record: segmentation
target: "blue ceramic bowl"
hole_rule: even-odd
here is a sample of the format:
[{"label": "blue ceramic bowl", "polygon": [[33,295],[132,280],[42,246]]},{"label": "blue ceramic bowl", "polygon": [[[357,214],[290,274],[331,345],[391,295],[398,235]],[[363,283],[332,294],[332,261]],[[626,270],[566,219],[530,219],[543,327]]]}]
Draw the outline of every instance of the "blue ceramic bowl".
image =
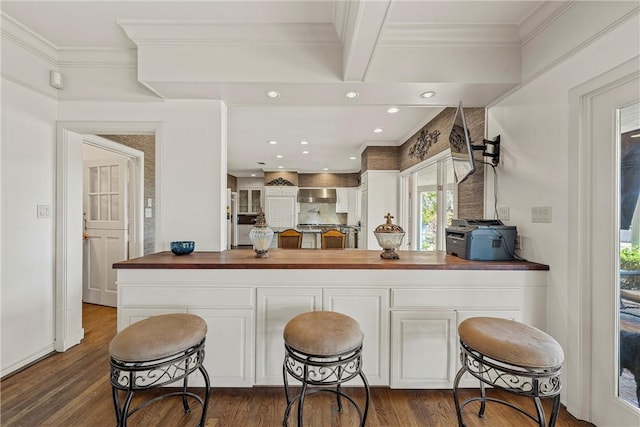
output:
[{"label": "blue ceramic bowl", "polygon": [[176,255],[183,255],[192,253],[195,247],[195,241],[172,241],[171,244],[171,251]]}]

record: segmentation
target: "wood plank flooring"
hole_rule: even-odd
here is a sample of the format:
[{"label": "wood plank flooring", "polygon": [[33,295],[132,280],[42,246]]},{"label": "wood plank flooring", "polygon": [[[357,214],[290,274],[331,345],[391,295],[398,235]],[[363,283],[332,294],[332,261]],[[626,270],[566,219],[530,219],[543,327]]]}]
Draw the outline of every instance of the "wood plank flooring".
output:
[{"label": "wood plank flooring", "polygon": [[[81,344],[64,353],[57,353],[38,363],[1,381],[1,403],[0,420],[3,427],[62,426],[66,427],[115,426],[109,379],[108,345],[116,331],[116,309],[106,307],[83,304],[83,325],[85,329],[85,339]],[[384,387],[373,387],[367,427],[382,427],[457,426],[451,390],[394,390]],[[208,408],[206,427],[281,427],[285,403],[282,387],[255,387],[250,389],[213,388]],[[160,427],[196,426],[201,409],[194,402],[192,414],[184,415],[180,399],[171,398],[149,406],[130,418],[129,426]],[[343,413],[337,411],[334,395],[327,393],[317,393],[307,398],[305,405],[305,425],[312,427],[352,427],[357,425],[357,412],[345,402]],[[489,403],[483,420],[476,416],[477,404],[469,404],[464,411],[467,427],[486,426],[495,427],[534,426],[533,422],[505,406]],[[575,419],[562,408],[557,427],[584,427],[593,425]],[[487,394],[515,402],[529,409],[533,408],[529,401],[491,390]],[[360,388],[344,388],[358,400],[363,399],[364,393]],[[464,390],[463,398],[474,391]],[[291,416],[290,425],[296,425],[295,418]],[[545,405],[548,414],[550,407]]]}]

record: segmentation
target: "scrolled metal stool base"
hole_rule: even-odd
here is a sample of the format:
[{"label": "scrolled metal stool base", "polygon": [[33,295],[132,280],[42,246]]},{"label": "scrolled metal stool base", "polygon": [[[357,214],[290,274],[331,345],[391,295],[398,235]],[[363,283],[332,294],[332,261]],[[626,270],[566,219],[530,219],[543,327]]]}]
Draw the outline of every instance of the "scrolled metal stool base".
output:
[{"label": "scrolled metal stool base", "polygon": [[[183,407],[186,414],[190,413],[191,409],[188,402],[188,397],[195,399],[202,407],[202,413],[197,427],[204,427],[210,392],[210,382],[208,374],[203,365],[204,357],[204,339],[199,344],[188,349],[162,359],[143,362],[131,362],[118,360],[111,356],[110,361],[111,369],[110,380],[112,388],[112,394],[118,427],[126,427],[128,418],[140,410],[158,401],[171,397],[182,397]],[[166,393],[143,402],[131,409],[131,403],[135,393],[159,388],[183,380],[182,390]],[[205,391],[204,398],[193,392],[188,391],[188,376],[197,370],[201,372],[205,382]],[[121,392],[127,392],[121,405],[120,396]]]},{"label": "scrolled metal stool base", "polygon": [[[486,402],[495,402],[511,408],[528,417],[542,427],[546,427],[546,418],[540,398],[553,398],[553,405],[548,426],[555,427],[560,406],[561,376],[561,365],[546,369],[541,369],[508,364],[492,359],[472,349],[462,341],[460,342],[461,350],[460,357],[462,366],[455,378],[453,391],[459,427],[465,427],[462,415],[462,409],[469,403],[480,400],[480,408],[477,416],[483,419],[486,407]],[[518,406],[506,401],[486,396],[485,384],[512,393],[532,398],[537,412],[535,416]],[[467,371],[480,381],[480,396],[469,398],[460,403],[459,396],[459,383],[462,377]]]},{"label": "scrolled metal stool base", "polygon": [[[303,411],[305,397],[318,392],[335,393],[338,410],[342,413],[342,397],[348,400],[355,408],[359,416],[360,422],[359,427],[365,427],[370,401],[370,390],[368,382],[361,368],[361,356],[362,346],[346,353],[327,356],[321,356],[304,353],[294,349],[285,343],[285,356],[283,366],[283,376],[285,393],[287,405],[284,415],[283,426],[289,426],[288,421],[292,407],[298,402],[297,415],[298,427],[303,427]],[[365,405],[363,411],[353,397],[342,391],[341,385],[356,377],[360,377],[364,385],[365,391]],[[295,396],[291,395],[288,380],[288,375],[301,382],[301,391]]]}]

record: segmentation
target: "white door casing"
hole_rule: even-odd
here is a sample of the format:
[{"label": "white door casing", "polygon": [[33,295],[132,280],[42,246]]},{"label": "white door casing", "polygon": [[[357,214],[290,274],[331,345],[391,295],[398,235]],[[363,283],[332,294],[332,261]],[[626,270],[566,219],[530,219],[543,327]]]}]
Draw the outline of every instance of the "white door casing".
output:
[{"label": "white door casing", "polygon": [[640,412],[616,397],[618,374],[617,370],[618,322],[616,287],[619,242],[618,237],[618,174],[616,109],[637,101],[640,93],[640,74],[636,58],[570,91],[569,190],[569,225],[569,299],[576,302],[575,309],[568,312],[568,320],[571,333],[568,338],[565,364],[568,384],[567,409],[577,417],[588,420],[597,425],[636,426],[640,424]]},{"label": "white door casing", "polygon": [[108,159],[84,161],[83,209],[85,228],[88,237],[85,241],[85,253],[83,289],[83,302],[115,307],[117,302],[116,272],[112,267],[113,263],[129,259],[128,240],[128,230],[129,224],[128,207],[129,159],[121,157]]}]

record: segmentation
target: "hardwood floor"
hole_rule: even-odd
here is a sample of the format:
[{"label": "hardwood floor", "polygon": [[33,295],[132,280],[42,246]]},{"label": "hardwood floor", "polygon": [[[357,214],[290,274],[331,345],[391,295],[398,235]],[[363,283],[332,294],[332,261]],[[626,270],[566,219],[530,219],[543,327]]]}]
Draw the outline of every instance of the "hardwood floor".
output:
[{"label": "hardwood floor", "polygon": [[[1,404],[0,419],[2,427],[19,426],[53,426],[78,427],[115,425],[109,380],[108,344],[116,332],[116,309],[106,307],[84,304],[83,308],[84,342],[64,353],[58,353],[1,381]],[[373,387],[367,427],[457,426],[451,390],[394,390],[384,387]],[[249,389],[213,388],[208,408],[206,427],[281,427],[285,403],[282,387],[256,387]],[[131,417],[129,425],[146,427],[195,426],[200,415],[200,409],[195,402],[193,413],[185,416],[179,399],[171,398],[152,405]],[[357,412],[346,403],[343,413],[337,413],[334,396],[327,393],[318,393],[307,398],[305,405],[305,425],[312,427],[351,427],[357,425]],[[484,420],[475,415],[477,404],[470,404],[463,410],[467,427],[484,426],[498,427],[533,426],[533,422],[505,406],[488,403]],[[592,426],[572,417],[563,407],[556,425],[560,427]],[[528,401],[503,393],[490,390],[488,394],[515,402],[529,409],[534,408]],[[360,388],[344,388],[359,400],[365,395]],[[465,390],[462,397],[468,396],[473,390]],[[551,408],[545,402],[547,415]],[[290,425],[296,425],[292,416]],[[151,393],[147,393],[143,398],[148,398]]]}]

